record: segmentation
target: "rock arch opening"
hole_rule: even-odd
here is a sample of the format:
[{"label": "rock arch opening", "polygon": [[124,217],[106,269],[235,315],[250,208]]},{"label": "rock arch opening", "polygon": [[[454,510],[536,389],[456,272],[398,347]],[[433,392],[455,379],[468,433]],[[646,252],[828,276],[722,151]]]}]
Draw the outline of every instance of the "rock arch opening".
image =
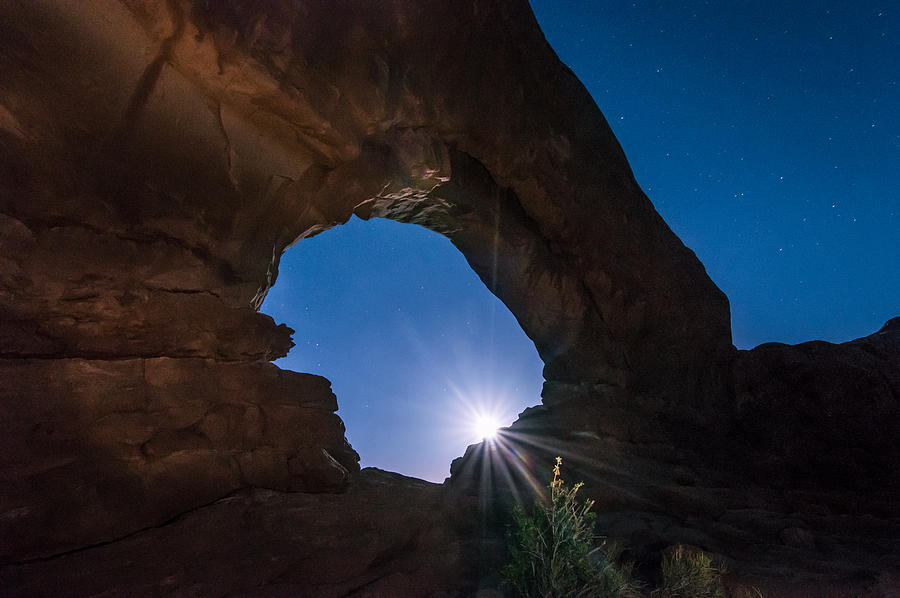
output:
[{"label": "rock arch opening", "polygon": [[349,440],[360,454],[362,466],[374,466],[441,483],[448,474],[451,460],[463,453],[467,445],[479,441],[476,418],[483,415],[495,417],[501,425],[509,425],[520,411],[540,402],[543,365],[533,345],[507,308],[488,290],[448,239],[424,228],[378,218],[365,222],[355,217],[346,224],[299,242],[281,256],[277,282],[270,290],[261,310],[294,329],[295,348],[276,364],[285,369],[321,374],[331,380]]}]

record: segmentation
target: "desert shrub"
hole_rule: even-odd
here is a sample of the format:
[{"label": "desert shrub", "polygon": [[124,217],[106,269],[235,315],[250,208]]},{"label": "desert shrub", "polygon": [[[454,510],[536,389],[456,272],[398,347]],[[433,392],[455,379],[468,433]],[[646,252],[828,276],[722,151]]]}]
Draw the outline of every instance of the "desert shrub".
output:
[{"label": "desert shrub", "polygon": [[530,512],[517,505],[513,511],[513,522],[508,532],[509,561],[504,571],[506,583],[524,598],[575,597],[620,598],[633,590],[630,564],[623,565],[618,562],[621,551],[614,544],[603,544],[596,548],[597,537],[594,531],[595,514],[591,512],[593,500],[578,501],[577,494],[582,482],[567,488],[560,476],[561,458],[557,457],[550,486],[550,504],[536,502]]},{"label": "desert shrub", "polygon": [[725,594],[721,578],[723,571],[719,568],[713,565],[711,557],[707,553],[697,550],[689,550],[678,544],[669,555],[664,556],[661,566],[663,584],[659,591],[652,595],[664,598],[724,598]]},{"label": "desert shrub", "polygon": [[595,561],[598,571],[597,584],[598,596],[610,598],[616,598],[634,595],[639,587],[632,576],[634,562],[622,560],[622,549],[620,545],[614,542],[604,541],[599,548],[594,550],[596,557]]}]

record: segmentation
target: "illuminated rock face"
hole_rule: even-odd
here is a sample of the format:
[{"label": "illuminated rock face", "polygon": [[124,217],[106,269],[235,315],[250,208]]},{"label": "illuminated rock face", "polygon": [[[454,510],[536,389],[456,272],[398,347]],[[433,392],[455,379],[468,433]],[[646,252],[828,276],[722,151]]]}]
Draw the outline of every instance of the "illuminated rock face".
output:
[{"label": "illuminated rock face", "polygon": [[[621,149],[585,88],[551,51],[524,0],[485,2],[218,1],[102,0],[89,4],[14,0],[0,4],[0,368],[4,387],[0,393],[0,522],[2,562],[19,562],[118,538],[248,488],[332,492],[344,488],[358,468],[326,382],[319,377],[284,373],[265,363],[288,352],[291,331],[256,311],[276,277],[280,254],[288,245],[359,215],[420,224],[448,236],[491,290],[509,306],[545,361],[545,407],[519,422],[562,441],[575,432],[607,440],[622,434],[608,424],[618,412],[632,431],[624,452],[667,464],[663,454],[697,455],[690,431],[728,429],[736,353],[731,344],[728,303],[693,254],[669,230],[635,182]],[[562,428],[567,404],[594,405]]]}]

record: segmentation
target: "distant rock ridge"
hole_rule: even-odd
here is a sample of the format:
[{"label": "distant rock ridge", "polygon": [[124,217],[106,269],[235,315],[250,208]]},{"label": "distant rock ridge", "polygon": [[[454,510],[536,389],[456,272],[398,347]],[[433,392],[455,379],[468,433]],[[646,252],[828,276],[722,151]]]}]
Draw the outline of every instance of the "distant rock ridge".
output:
[{"label": "distant rock ridge", "polygon": [[[881,575],[898,561],[897,528],[900,349],[897,317],[874,335],[845,344],[766,345],[744,352],[731,346],[729,303],[694,255],[667,227],[636,183],[621,148],[586,89],[549,48],[525,0],[421,2],[105,0],[87,4],[13,0],[0,4],[0,471],[0,593],[75,596],[127,588],[136,595],[200,588],[219,593],[210,577],[233,574],[236,587],[294,596],[304,577],[288,573],[323,568],[312,595],[407,595],[495,587],[501,519],[492,519],[517,476],[483,477],[484,446],[455,461],[451,482],[439,488],[387,474],[361,473],[326,379],[283,371],[268,363],[291,349],[291,330],[258,312],[286,247],[359,215],[419,224],[448,236],[491,291],[509,307],[545,362],[543,404],[524,413],[510,431],[533,475],[558,450],[596,498],[605,529],[630,541],[637,556],[652,560],[665,543],[686,540],[731,558],[743,569],[789,578],[833,569],[834,576]],[[340,560],[351,529],[378,550],[359,555],[358,568]],[[167,546],[146,568],[129,569],[143,541]],[[220,565],[181,566],[215,543]],[[258,525],[278,536],[286,554],[263,550]],[[240,566],[224,567],[242,547],[241,535],[259,539]],[[394,507],[417,513],[405,526],[391,514]],[[295,552],[305,538],[324,552]]]},{"label": "distant rock ridge", "polygon": [[885,325],[877,332],[882,333],[892,331],[900,330],[900,317],[894,317],[886,322]]}]

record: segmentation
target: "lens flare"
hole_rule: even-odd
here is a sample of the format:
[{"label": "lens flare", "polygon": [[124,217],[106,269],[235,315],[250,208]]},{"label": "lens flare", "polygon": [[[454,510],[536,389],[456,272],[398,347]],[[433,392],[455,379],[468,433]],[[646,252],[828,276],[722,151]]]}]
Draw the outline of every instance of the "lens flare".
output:
[{"label": "lens flare", "polygon": [[480,414],[475,417],[473,424],[474,431],[478,438],[486,440],[491,440],[495,438],[497,434],[498,428],[502,425],[498,418],[484,414]]}]

